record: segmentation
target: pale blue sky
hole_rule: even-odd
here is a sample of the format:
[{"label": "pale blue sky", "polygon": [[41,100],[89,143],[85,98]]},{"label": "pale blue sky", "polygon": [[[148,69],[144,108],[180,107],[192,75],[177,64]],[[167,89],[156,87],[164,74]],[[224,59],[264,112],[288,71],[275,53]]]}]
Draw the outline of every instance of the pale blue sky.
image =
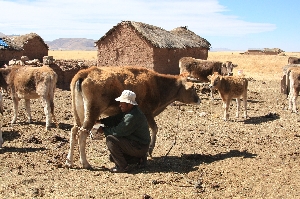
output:
[{"label": "pale blue sky", "polygon": [[300,14],[299,10],[300,6],[300,1],[296,0],[188,0],[115,0],[0,0],[1,15],[0,20],[0,32],[8,35],[13,34],[25,34],[33,32],[37,33],[46,41],[51,41],[60,38],[84,38],[97,40],[101,37],[110,29],[121,21],[128,20],[146,23],[168,30],[181,26],[187,26],[189,30],[208,40],[211,44],[213,48],[227,48],[233,50],[246,50],[250,48],[280,48],[288,52],[300,52],[299,32],[300,30]]}]

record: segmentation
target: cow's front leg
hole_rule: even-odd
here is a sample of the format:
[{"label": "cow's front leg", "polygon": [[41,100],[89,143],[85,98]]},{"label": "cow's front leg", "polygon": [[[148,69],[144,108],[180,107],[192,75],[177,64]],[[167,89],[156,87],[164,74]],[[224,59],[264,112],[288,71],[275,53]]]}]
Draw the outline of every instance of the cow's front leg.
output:
[{"label": "cow's front leg", "polygon": [[226,99],[225,103],[224,104],[224,108],[223,106],[224,110],[224,119],[223,117],[224,121],[227,121],[229,119],[229,115],[228,110],[229,109],[230,101],[232,99]]},{"label": "cow's front leg", "polygon": [[86,140],[89,134],[89,130],[82,128],[80,128],[78,134],[79,151],[80,153],[80,161],[83,167],[83,168],[87,169],[91,169],[91,165],[88,162],[86,158],[86,150],[85,152],[86,144]]},{"label": "cow's front leg", "polygon": [[156,137],[158,130],[157,124],[156,123],[154,119],[155,118],[150,117],[152,118],[147,117],[148,123],[148,124],[151,129],[152,136],[151,137],[151,141],[148,152],[150,157],[152,157],[152,153],[155,146],[156,141]]},{"label": "cow's front leg", "polygon": [[11,122],[11,124],[15,124],[17,120],[18,111],[19,99],[13,96],[12,98],[13,102],[14,113],[13,114],[13,118]]},{"label": "cow's front leg", "polygon": [[66,164],[65,162],[66,167],[71,168],[73,167],[73,163],[74,149],[75,145],[77,141],[78,130],[78,126],[76,125],[71,129],[70,136],[70,147],[67,157]]},{"label": "cow's front leg", "polygon": [[25,108],[27,115],[29,125],[30,124],[32,123],[31,111],[30,104],[30,99],[25,99]]}]

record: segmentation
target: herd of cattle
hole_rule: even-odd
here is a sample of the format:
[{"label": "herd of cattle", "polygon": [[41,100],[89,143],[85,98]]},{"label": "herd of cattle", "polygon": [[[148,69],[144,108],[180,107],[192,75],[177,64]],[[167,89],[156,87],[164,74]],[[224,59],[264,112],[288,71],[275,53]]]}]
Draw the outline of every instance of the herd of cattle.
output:
[{"label": "herd of cattle", "polygon": [[[126,89],[134,91],[138,95],[136,100],[147,119],[152,132],[151,141],[149,149],[149,155],[151,155],[155,145],[158,128],[156,123],[154,117],[158,115],[170,104],[175,101],[190,104],[200,104],[200,99],[194,86],[195,82],[206,83],[210,85],[211,90],[217,89],[223,101],[224,115],[224,120],[228,120],[229,116],[228,109],[233,98],[236,99],[237,105],[236,117],[239,117],[240,104],[241,104],[240,98],[243,98],[244,108],[244,117],[247,118],[247,96],[248,80],[242,74],[233,76],[233,68],[237,66],[228,61],[224,63],[217,61],[212,61],[196,59],[189,57],[184,57],[179,60],[180,75],[167,75],[158,73],[143,67],[96,67],[96,66],[81,70],[74,76],[70,85],[71,90],[74,125],[71,130],[70,143],[70,147],[66,162],[67,167],[73,167],[74,148],[76,143],[79,143],[80,158],[83,168],[89,168],[91,167],[87,160],[85,150],[86,140],[97,119],[103,114],[109,116],[120,112],[118,104],[114,99],[118,97],[122,91]],[[56,87],[57,79],[57,75],[49,66],[45,65],[38,67],[16,65],[12,65],[5,68],[0,68],[0,87],[9,92],[13,102],[14,114],[11,123],[17,122],[18,103],[21,99],[25,99],[25,106],[28,117],[28,122],[31,123],[32,119],[30,111],[30,99],[41,98],[46,116],[46,131],[51,127],[52,118],[56,124],[54,113],[54,94]],[[285,83],[289,101],[289,109],[295,112],[297,112],[296,101],[300,87],[300,59],[296,58],[289,58],[288,63],[288,68],[284,71],[286,76]],[[2,113],[2,96],[0,92],[0,113]],[[0,129],[0,148],[3,142],[1,128]]]}]

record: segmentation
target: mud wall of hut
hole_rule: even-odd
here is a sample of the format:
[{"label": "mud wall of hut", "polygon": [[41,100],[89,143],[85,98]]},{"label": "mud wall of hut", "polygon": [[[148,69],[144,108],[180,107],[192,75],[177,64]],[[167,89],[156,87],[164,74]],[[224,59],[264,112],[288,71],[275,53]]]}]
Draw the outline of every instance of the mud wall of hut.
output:
[{"label": "mud wall of hut", "polygon": [[23,51],[14,50],[6,49],[1,49],[0,52],[0,66],[1,68],[4,64],[8,64],[9,61],[13,59],[15,59],[19,60],[23,54]]},{"label": "mud wall of hut", "polygon": [[31,60],[35,59],[39,59],[40,62],[43,62],[43,58],[44,56],[48,56],[48,48],[40,39],[36,37],[37,38],[30,39],[25,45],[24,43],[23,49],[24,47],[23,55],[28,57]]},{"label": "mud wall of hut", "polygon": [[208,56],[208,49],[202,48],[195,48],[175,49],[155,48],[154,51],[154,70],[160,73],[167,74],[177,75],[180,73],[179,66],[179,59],[183,57],[192,57],[198,59],[204,59],[206,60]]},{"label": "mud wall of hut", "polygon": [[137,66],[141,66],[153,69],[153,51],[150,45],[138,36],[132,29],[125,26],[120,26],[111,34],[106,36],[104,40],[98,43],[98,54],[97,52],[98,61],[97,66],[122,66],[126,65]]}]

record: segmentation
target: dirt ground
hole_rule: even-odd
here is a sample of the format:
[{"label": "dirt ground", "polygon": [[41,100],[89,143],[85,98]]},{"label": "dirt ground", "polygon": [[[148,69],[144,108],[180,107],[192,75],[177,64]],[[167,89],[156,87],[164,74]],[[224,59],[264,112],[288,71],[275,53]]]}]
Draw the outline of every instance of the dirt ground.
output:
[{"label": "dirt ground", "polygon": [[130,173],[116,174],[111,173],[106,169],[114,166],[108,159],[108,153],[104,140],[87,140],[87,157],[94,170],[81,169],[77,150],[75,154],[75,165],[73,169],[63,168],[69,147],[69,135],[72,124],[71,100],[70,92],[57,89],[55,95],[55,114],[59,122],[59,128],[53,128],[49,131],[45,131],[45,118],[40,100],[32,100],[33,124],[28,124],[23,103],[20,107],[18,123],[12,126],[9,123],[12,118],[12,101],[6,94],[4,98],[5,111],[2,119],[4,144],[0,151],[0,198],[138,198],[237,198],[300,198],[300,150],[299,115],[287,110],[287,98],[280,93],[280,79],[262,80],[249,78],[248,99],[248,112],[249,118],[235,118],[236,104],[234,100],[230,109],[230,120],[226,122],[222,120],[223,112],[220,98],[217,94],[215,101],[211,101],[207,94],[202,94],[199,88],[199,95],[202,100],[201,105],[197,106],[182,104],[177,102],[171,105],[156,118],[159,128],[156,148],[153,152],[153,157],[149,159],[147,169],[138,169],[132,164]]}]

